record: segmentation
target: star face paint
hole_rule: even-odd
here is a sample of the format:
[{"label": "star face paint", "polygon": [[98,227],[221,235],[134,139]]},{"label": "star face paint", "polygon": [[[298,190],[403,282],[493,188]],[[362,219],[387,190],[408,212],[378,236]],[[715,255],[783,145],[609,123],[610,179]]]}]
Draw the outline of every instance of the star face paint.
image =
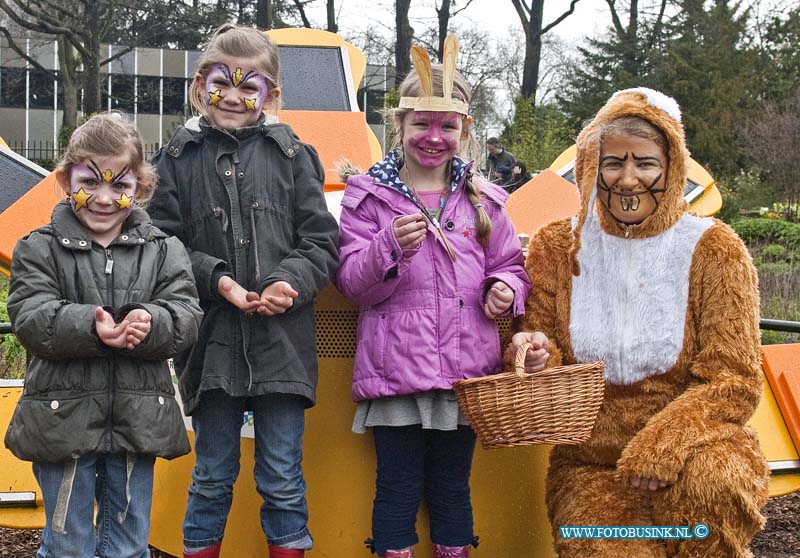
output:
[{"label": "star face paint", "polygon": [[428,169],[433,169],[447,164],[459,152],[462,130],[462,118],[458,113],[452,112],[414,111],[406,115],[402,128],[402,143],[404,155],[407,162]]},{"label": "star face paint", "polygon": [[69,171],[70,203],[77,217],[90,233],[93,239],[106,246],[120,234],[123,223],[132,210],[137,186],[137,180],[134,174],[129,170],[127,158],[122,156],[88,159],[71,167]]},{"label": "star face paint", "polygon": [[638,224],[655,212],[663,195],[668,164],[667,157],[662,148],[655,141],[627,134],[619,134],[604,139],[601,149],[597,188],[598,199],[605,205],[617,221],[626,225]]},{"label": "star face paint", "polygon": [[208,118],[218,127],[230,130],[240,127],[250,125],[257,121],[266,102],[270,97],[270,89],[266,77],[254,70],[242,70],[247,66],[246,61],[233,58],[228,58],[212,66],[205,78],[206,104],[208,108]]}]

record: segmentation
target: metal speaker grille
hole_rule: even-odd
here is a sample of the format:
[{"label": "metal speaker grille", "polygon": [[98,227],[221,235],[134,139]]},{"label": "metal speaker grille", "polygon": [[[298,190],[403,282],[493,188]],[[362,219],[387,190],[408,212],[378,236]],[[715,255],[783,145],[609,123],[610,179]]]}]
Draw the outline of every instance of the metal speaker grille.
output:
[{"label": "metal speaker grille", "polygon": [[[315,313],[317,338],[317,352],[318,358],[355,358],[356,342],[358,311],[354,309],[340,310],[333,310],[317,309]],[[507,343],[510,336],[511,320],[507,318],[499,318],[497,321],[501,343]]]},{"label": "metal speaker grille", "polygon": [[322,310],[318,309],[315,313],[316,318],[317,344],[317,353],[319,358],[355,358],[356,341],[358,310],[354,309],[340,310]]}]

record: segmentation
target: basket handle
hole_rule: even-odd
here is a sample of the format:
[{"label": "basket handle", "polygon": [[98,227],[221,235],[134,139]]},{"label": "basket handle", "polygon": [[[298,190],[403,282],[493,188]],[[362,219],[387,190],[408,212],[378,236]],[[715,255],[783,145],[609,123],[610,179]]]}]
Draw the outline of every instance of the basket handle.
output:
[{"label": "basket handle", "polygon": [[533,345],[528,342],[523,342],[517,349],[515,357],[515,370],[517,374],[521,377],[528,375],[525,371],[525,360],[526,354],[528,349],[532,349]]}]

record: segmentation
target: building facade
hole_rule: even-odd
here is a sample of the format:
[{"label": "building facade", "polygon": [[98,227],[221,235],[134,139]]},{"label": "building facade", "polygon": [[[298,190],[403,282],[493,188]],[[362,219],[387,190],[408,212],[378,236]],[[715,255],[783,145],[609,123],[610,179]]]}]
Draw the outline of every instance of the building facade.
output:
[{"label": "building facade", "polygon": [[[174,130],[185,121],[189,112],[188,91],[201,52],[152,48],[134,48],[100,68],[103,76],[101,95],[102,106],[109,110],[120,110],[131,117],[144,140],[148,152],[152,152],[168,140]],[[58,134],[62,122],[63,92],[59,86],[57,41],[28,38],[18,40],[17,44],[24,47],[28,55],[48,71],[43,71],[33,66],[0,39],[0,136],[17,152],[31,159],[57,159]],[[368,122],[382,144],[385,140],[380,111],[385,93],[394,83],[394,68],[369,64],[356,95],[360,110],[365,111]],[[114,45],[101,45],[101,51],[108,59],[127,48]]]}]

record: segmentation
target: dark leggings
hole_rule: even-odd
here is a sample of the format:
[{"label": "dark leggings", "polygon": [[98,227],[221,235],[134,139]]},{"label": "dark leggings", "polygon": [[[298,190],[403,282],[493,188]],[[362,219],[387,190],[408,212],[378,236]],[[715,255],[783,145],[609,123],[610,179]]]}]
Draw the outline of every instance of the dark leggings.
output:
[{"label": "dark leggings", "polygon": [[374,549],[381,555],[388,549],[401,549],[416,544],[418,540],[415,525],[418,508],[424,495],[430,511],[430,532],[433,543],[450,546],[465,546],[473,542],[473,519],[470,498],[469,479],[475,444],[475,433],[466,425],[452,431],[423,429],[420,425],[399,427],[373,427],[377,460],[376,496],[374,501],[372,526]]}]

